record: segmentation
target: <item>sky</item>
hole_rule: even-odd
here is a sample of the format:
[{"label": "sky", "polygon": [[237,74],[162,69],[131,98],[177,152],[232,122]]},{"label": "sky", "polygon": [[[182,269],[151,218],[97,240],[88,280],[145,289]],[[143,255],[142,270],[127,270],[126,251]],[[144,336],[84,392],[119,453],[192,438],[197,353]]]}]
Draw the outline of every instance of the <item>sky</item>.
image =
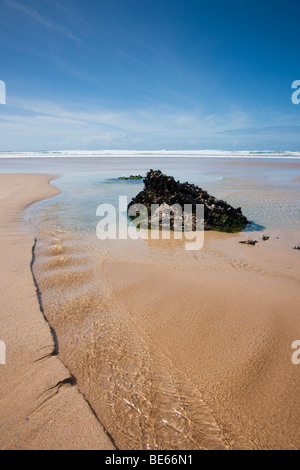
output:
[{"label": "sky", "polygon": [[137,150],[188,150],[207,149],[230,150],[300,150],[300,106],[292,103],[292,82],[300,80],[299,45],[300,0],[22,0],[0,0],[0,79],[6,83],[6,104],[0,104],[0,151],[128,149]]}]

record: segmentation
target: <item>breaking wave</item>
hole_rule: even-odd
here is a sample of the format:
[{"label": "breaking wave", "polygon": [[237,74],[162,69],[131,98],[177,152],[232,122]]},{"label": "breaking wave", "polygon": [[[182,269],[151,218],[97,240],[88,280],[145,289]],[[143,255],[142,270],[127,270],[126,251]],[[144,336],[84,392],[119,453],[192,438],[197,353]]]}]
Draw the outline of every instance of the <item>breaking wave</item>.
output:
[{"label": "breaking wave", "polygon": [[14,152],[0,152],[0,158],[18,159],[21,158],[102,158],[118,157],[116,158],[130,157],[134,158],[149,157],[163,157],[167,158],[171,157],[184,158],[193,158],[197,157],[208,158],[236,158],[259,159],[300,159],[300,152],[276,151],[234,151],[212,150],[98,150],[94,151],[76,150],[63,150],[59,151],[48,151]]}]

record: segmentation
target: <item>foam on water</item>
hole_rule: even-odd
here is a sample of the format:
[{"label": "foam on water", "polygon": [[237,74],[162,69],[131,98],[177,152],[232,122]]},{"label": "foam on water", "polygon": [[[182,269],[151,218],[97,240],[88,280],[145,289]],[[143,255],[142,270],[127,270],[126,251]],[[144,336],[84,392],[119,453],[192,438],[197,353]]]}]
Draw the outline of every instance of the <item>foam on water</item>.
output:
[{"label": "foam on water", "polygon": [[278,151],[242,151],[236,150],[232,151],[216,150],[210,150],[97,150],[93,151],[79,150],[36,151],[18,152],[0,152],[0,158],[7,158],[11,159],[22,158],[77,158],[122,157],[130,157],[134,158],[147,157],[164,157],[181,158],[185,157],[224,158],[236,158],[259,159],[300,159],[300,152]]}]

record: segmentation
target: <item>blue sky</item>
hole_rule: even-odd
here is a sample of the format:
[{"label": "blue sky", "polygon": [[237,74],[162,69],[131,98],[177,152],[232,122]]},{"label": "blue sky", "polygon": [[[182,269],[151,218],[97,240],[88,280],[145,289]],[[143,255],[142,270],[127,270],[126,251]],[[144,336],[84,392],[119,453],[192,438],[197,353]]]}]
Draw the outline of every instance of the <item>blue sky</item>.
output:
[{"label": "blue sky", "polygon": [[299,54],[299,36],[300,4],[299,0],[106,0],[0,0],[0,80],[5,80],[7,88],[7,105],[0,105],[0,150],[105,149],[149,149],[300,150],[300,107],[292,104],[292,82],[300,79]]}]

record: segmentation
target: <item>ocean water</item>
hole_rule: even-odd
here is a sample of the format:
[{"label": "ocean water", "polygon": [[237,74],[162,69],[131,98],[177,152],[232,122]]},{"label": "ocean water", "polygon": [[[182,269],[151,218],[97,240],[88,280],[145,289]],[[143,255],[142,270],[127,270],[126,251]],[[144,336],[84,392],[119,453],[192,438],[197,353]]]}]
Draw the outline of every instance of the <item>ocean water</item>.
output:
[{"label": "ocean water", "polygon": [[97,207],[104,203],[111,203],[117,207],[119,196],[127,196],[129,202],[143,187],[142,181],[118,181],[119,177],[139,174],[144,175],[150,168],[159,169],[183,182],[187,181],[198,185],[216,197],[226,200],[231,205],[242,208],[243,212],[253,224],[252,228],[259,230],[279,228],[288,229],[300,229],[300,183],[296,181],[300,174],[300,161],[288,159],[269,159],[193,158],[126,158],[117,157],[96,159],[90,158],[62,159],[41,158],[25,160],[0,160],[0,171],[37,172],[59,175],[53,184],[63,192],[54,199],[36,204],[26,212],[26,216],[36,219],[42,217],[45,208],[60,227],[75,231],[94,232],[98,221],[96,214]]}]

